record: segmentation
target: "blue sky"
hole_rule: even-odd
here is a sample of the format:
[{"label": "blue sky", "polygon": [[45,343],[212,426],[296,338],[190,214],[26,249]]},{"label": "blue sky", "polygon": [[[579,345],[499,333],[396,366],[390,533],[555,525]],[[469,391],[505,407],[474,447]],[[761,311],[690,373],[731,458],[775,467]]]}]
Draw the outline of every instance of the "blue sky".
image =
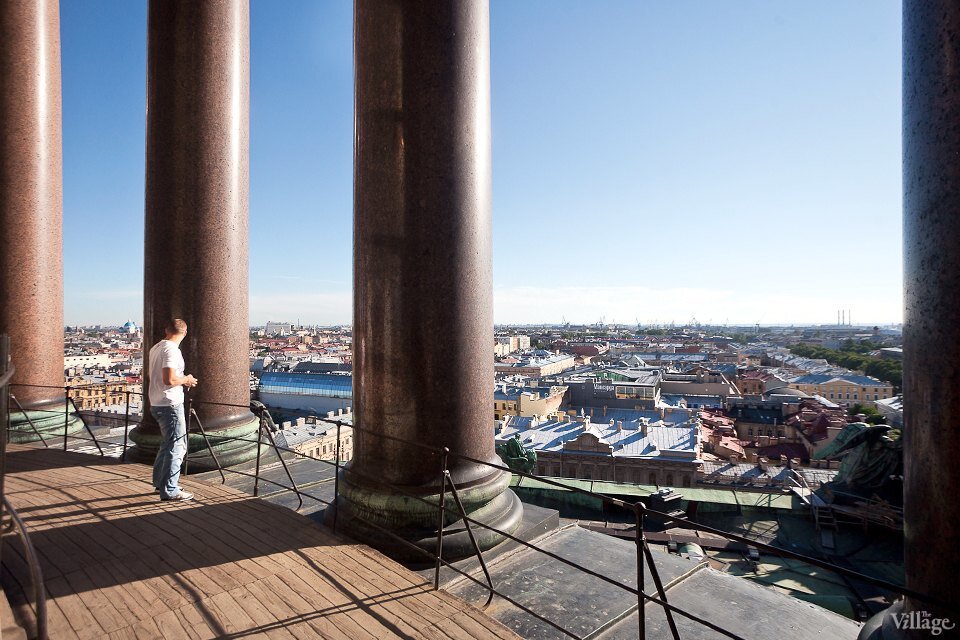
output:
[{"label": "blue sky", "polygon": [[[850,309],[855,323],[901,321],[901,248],[900,3],[894,0],[784,2],[491,0],[495,321],[500,322],[685,322],[744,323],[835,322],[838,309]],[[326,324],[350,322],[352,215],[352,7],[344,0],[251,0],[251,55],[250,322],[272,319]],[[63,78],[65,307],[67,324],[117,323],[142,317],[143,210],[146,2],[61,0]]]}]

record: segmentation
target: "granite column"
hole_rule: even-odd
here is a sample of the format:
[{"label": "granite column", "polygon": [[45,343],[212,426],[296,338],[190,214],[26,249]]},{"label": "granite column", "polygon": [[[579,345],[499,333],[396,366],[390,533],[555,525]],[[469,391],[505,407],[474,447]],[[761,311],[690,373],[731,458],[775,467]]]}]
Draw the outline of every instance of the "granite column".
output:
[{"label": "granite column", "polygon": [[[62,233],[62,157],[59,10],[58,0],[26,0],[17,2],[0,2],[0,334],[9,334],[16,371],[11,391],[27,412],[20,412],[16,404],[11,405],[11,440],[16,441],[36,440],[34,428],[51,437],[62,435],[65,423],[63,338],[64,334]],[[72,415],[66,422],[71,433],[83,427],[81,421]]]},{"label": "granite column", "polygon": [[[492,416],[493,342],[491,239],[491,161],[489,59],[489,8],[486,0],[385,2],[356,0],[355,13],[354,365],[353,398],[356,423],[364,431],[355,432],[354,457],[341,479],[336,526],[398,558],[415,562],[427,559],[384,533],[385,529],[433,553],[438,522],[437,508],[408,497],[410,493],[437,504],[442,457],[383,435],[450,450],[483,461],[501,463],[495,453]],[[509,532],[518,527],[523,507],[508,487],[510,474],[450,455],[448,468],[471,516]],[[447,558],[473,553],[461,526],[443,542]],[[503,537],[477,528],[481,546],[495,546]]]},{"label": "granite column", "polygon": [[[221,464],[234,464],[254,456],[256,444],[236,440],[256,438],[257,422],[249,408],[248,226],[249,0],[150,0],[148,28],[144,313],[144,352],[163,337],[165,323],[174,316],[186,320],[189,333],[181,345],[188,371],[200,380],[191,397],[203,425],[212,438]],[[149,462],[155,456],[160,431],[147,410],[143,425],[133,433],[135,457]],[[207,469],[212,462],[198,434],[190,436],[191,470]],[[148,369],[145,361],[144,389],[149,388]]]},{"label": "granite column", "polygon": [[952,0],[906,0],[903,5],[903,152],[904,224],[904,497],[906,586],[953,604],[952,611],[908,598],[905,609],[930,613],[933,617],[950,617],[955,624],[960,624],[960,558],[955,545],[960,528],[960,470],[960,432],[951,421],[960,413],[960,199],[960,45],[960,5]]}]

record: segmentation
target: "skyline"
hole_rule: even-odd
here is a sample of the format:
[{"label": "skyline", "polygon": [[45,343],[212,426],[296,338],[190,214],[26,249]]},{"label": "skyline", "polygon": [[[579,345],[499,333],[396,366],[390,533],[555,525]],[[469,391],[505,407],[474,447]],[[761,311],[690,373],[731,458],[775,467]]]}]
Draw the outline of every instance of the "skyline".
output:
[{"label": "skyline", "polygon": [[[704,1],[640,7],[626,1],[598,4],[492,1],[491,6],[494,318],[498,324],[556,322],[683,323],[745,324],[834,323],[837,309],[851,310],[854,320],[868,325],[902,321],[900,137],[900,4],[892,1],[784,6],[752,1],[720,8]],[[351,8],[349,2],[272,4],[255,0],[251,4],[250,324],[298,319],[306,324],[351,324],[352,132]],[[61,14],[64,136],[65,324],[104,324],[142,318],[144,127],[146,27],[145,3],[63,1]]]}]

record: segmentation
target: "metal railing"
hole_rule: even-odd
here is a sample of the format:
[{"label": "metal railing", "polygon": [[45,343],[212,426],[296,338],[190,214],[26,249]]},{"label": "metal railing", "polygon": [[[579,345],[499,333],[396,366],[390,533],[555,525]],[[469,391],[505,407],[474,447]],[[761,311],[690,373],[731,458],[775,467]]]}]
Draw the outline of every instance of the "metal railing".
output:
[{"label": "metal railing", "polygon": [[[948,606],[938,599],[903,586],[816,558],[764,543],[758,540],[648,508],[641,501],[629,502],[576,487],[553,479],[515,471],[506,466],[470,457],[445,448],[413,441],[370,430],[332,418],[300,411],[301,416],[336,428],[334,459],[329,460],[278,445],[272,434],[276,427],[268,410],[260,402],[243,405],[192,400],[187,397],[188,433],[200,434],[205,449],[186,453],[184,464],[208,451],[222,483],[226,482],[226,472],[254,478],[254,495],[259,495],[259,483],[267,483],[296,494],[301,509],[304,497],[328,506],[338,503],[340,474],[344,466],[342,458],[343,428],[412,446],[433,457],[437,465],[436,500],[424,497],[353,468],[350,475],[437,509],[437,535],[435,551],[428,551],[378,524],[356,514],[351,516],[430,561],[434,566],[434,588],[439,588],[441,567],[446,567],[487,590],[488,595],[484,608],[497,596],[570,638],[579,638],[574,633],[496,589],[473,531],[474,527],[482,528],[631,594],[637,597],[638,636],[645,639],[644,603],[652,603],[662,608],[673,638],[680,638],[674,614],[706,627],[728,638],[741,639],[740,635],[670,603],[644,532],[644,520],[651,515],[660,522],[697,530],[756,548],[765,553],[802,562],[891,592],[941,606]],[[450,477],[449,463],[453,459],[473,463],[590,497],[633,513],[635,525],[637,584],[635,588],[476,519],[468,514]],[[254,473],[222,466],[196,409],[199,404],[250,409],[260,420],[256,439],[216,434],[211,437],[217,442],[245,442],[257,447]],[[298,488],[283,454],[311,460],[335,467],[333,501],[326,500]],[[486,582],[456,566],[442,557],[445,526],[447,522],[462,522],[472,543]],[[272,449],[283,466],[289,485],[261,476],[261,447]],[[650,572],[655,592],[646,593],[645,572]],[[330,523],[335,532],[337,527],[335,508]],[[127,431],[125,427],[124,448],[126,452]]]},{"label": "metal railing", "polygon": [[[30,574],[33,596],[32,608],[36,619],[36,637],[43,640],[48,638],[46,604],[46,590],[39,561],[28,530],[15,508],[10,503],[5,494],[6,453],[7,435],[9,431],[9,391],[10,381],[16,369],[9,361],[9,337],[0,334],[0,419],[6,427],[5,433],[0,438],[0,522],[9,516],[11,523],[3,528],[3,535],[15,527],[22,540],[24,554]],[[3,536],[0,536],[0,559],[2,559]]]}]

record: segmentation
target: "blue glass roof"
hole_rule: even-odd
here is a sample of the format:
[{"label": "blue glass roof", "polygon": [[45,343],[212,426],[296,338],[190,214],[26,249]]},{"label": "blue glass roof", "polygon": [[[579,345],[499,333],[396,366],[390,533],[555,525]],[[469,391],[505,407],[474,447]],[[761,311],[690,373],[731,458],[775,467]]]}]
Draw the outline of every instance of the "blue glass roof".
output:
[{"label": "blue glass roof", "polygon": [[261,376],[258,390],[262,393],[279,393],[297,395],[316,395],[340,397],[352,397],[352,376],[331,374],[308,373],[266,372]]}]

